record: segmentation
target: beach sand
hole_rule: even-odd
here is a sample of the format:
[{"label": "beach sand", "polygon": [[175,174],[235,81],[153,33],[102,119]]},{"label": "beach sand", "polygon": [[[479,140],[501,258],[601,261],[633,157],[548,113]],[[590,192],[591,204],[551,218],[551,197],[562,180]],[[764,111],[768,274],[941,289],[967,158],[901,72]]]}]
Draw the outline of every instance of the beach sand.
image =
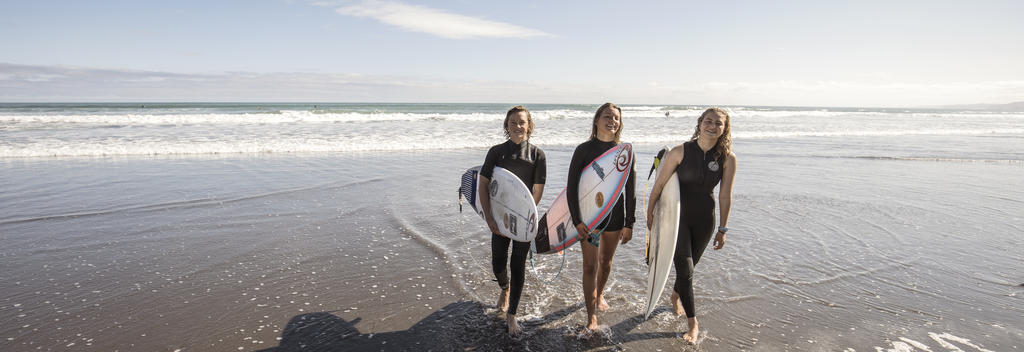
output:
[{"label": "beach sand", "polygon": [[[923,350],[1008,351],[1024,349],[1024,279],[1020,254],[1024,246],[1024,167],[1020,163],[861,158],[835,153],[808,157],[798,149],[803,142],[820,147],[826,138],[736,143],[741,156],[727,248],[708,252],[697,267],[696,292],[702,332],[698,346],[687,346],[680,338],[686,322],[670,313],[667,290],[652,320],[642,321],[644,232],[619,249],[606,297],[613,308],[599,317],[604,330],[597,338],[578,339],[583,321],[579,246],[567,251],[566,268],[552,285],[529,273],[519,315],[526,335],[510,339],[493,304],[499,291],[490,271],[489,236],[483,223],[468,208],[460,214],[456,192],[461,171],[482,162],[484,150],[238,156],[4,160],[0,166],[0,239],[4,244],[0,254],[0,350],[164,351],[537,350],[867,350],[912,347]],[[572,147],[546,147],[550,171],[541,211],[563,188]],[[645,175],[658,145],[637,145],[638,175]],[[541,279],[557,273],[559,256],[535,257]]]}]

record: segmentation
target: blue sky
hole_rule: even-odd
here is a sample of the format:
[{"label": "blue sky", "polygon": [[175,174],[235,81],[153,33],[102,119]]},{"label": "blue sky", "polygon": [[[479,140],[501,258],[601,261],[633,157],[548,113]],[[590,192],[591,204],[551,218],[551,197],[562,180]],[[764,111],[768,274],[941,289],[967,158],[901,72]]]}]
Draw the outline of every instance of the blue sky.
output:
[{"label": "blue sky", "polygon": [[321,101],[553,103],[592,103],[611,101],[623,103],[834,106],[923,106],[1024,101],[1024,1],[568,1],[283,1],[34,1],[4,0],[0,6],[0,101]]}]

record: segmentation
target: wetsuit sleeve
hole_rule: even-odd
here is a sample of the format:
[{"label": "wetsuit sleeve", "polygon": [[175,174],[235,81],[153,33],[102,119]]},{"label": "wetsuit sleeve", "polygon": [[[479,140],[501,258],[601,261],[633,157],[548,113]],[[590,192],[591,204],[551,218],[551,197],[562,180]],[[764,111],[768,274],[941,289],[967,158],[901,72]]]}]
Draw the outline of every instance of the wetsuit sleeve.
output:
[{"label": "wetsuit sleeve", "polygon": [[624,226],[632,229],[635,221],[636,205],[635,186],[636,182],[635,161],[635,154],[631,162],[629,176],[626,186],[625,193],[625,207]]},{"label": "wetsuit sleeve", "polygon": [[533,184],[546,184],[546,157],[544,151],[538,148],[537,153],[535,160],[535,167],[534,171]]},{"label": "wetsuit sleeve", "polygon": [[569,168],[566,186],[566,194],[567,202],[574,226],[582,223],[581,214],[579,203],[578,191],[579,182],[583,167],[586,166],[583,154],[586,154],[581,150],[585,146],[580,144],[576,149],[572,157]]},{"label": "wetsuit sleeve", "polygon": [[496,145],[491,148],[486,155],[484,163],[480,171],[480,175],[489,179],[491,179],[493,175],[493,171],[498,159],[500,152],[500,145]]}]

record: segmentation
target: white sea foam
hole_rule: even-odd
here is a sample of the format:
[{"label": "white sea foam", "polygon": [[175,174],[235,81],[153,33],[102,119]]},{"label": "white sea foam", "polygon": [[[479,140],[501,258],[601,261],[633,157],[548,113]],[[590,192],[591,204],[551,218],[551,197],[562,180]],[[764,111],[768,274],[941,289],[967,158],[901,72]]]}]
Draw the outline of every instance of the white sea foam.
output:
[{"label": "white sea foam", "polygon": [[465,114],[439,113],[318,113],[307,111],[290,111],[286,110],[275,113],[215,114],[165,114],[147,115],[143,114],[103,115],[0,115],[0,123],[39,125],[81,125],[85,126],[108,125],[197,125],[202,124],[221,125],[314,123],[365,122],[442,120],[459,121],[500,121],[504,116],[496,114],[476,113]]},{"label": "white sea foam", "polygon": [[[261,153],[349,152],[405,150],[435,150],[488,147],[504,140],[501,122],[504,118],[504,107],[484,108],[476,106],[450,105],[436,107],[403,105],[399,107],[371,104],[345,108],[338,106],[309,110],[283,106],[265,111],[261,108],[184,108],[157,110],[143,114],[136,113],[141,109],[49,109],[44,112],[0,109],[0,158],[100,156],[113,155],[183,155]],[[733,107],[733,139],[776,139],[814,137],[969,136],[1024,136],[1024,114],[948,113],[930,111],[890,112],[885,110],[837,111],[826,109],[783,109]],[[694,120],[704,108],[693,106],[652,106],[625,106],[623,140],[636,143],[676,144],[691,137]],[[593,115],[592,106],[550,106],[533,109],[531,113],[537,124],[532,141],[541,146],[571,146],[586,140],[590,134],[589,122]],[[944,155],[926,155],[937,158],[952,157]]]},{"label": "white sea foam", "polygon": [[997,129],[933,129],[911,130],[863,130],[841,131],[769,131],[765,132],[751,131],[738,131],[733,134],[734,139],[762,139],[796,137],[833,137],[856,136],[902,136],[925,135],[939,135],[962,136],[997,134],[1024,134],[1024,128],[1001,128]]}]

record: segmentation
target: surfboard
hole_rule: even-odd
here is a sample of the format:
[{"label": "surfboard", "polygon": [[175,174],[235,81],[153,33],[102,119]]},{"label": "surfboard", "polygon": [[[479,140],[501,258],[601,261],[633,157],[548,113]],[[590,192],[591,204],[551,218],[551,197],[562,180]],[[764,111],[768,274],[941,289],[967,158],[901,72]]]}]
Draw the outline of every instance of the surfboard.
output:
[{"label": "surfboard", "polygon": [[[531,242],[537,234],[538,211],[531,191],[520,179],[511,172],[501,167],[495,167],[489,185],[492,216],[501,231],[500,235],[522,242]],[[467,170],[462,176],[461,195],[466,198],[473,209],[481,218],[485,219],[478,191],[480,166],[476,166]]]},{"label": "surfboard", "polygon": [[[663,291],[673,264],[673,258],[676,245],[679,221],[680,207],[680,196],[678,179],[674,169],[665,169],[661,167],[661,158],[655,158],[655,165],[659,175],[664,172],[672,172],[671,176],[666,183],[657,202],[654,207],[654,218],[647,246],[647,262],[649,266],[646,290],[646,298],[645,319],[649,318],[656,306]],[[668,148],[664,148],[660,156],[667,156]]]},{"label": "surfboard", "polygon": [[[593,230],[610,212],[615,202],[624,191],[626,182],[629,182],[629,171],[633,159],[632,144],[622,143],[602,154],[583,169],[579,182],[579,197],[581,216],[589,231]],[[557,253],[577,242],[577,231],[572,221],[565,189],[562,190],[539,222],[537,235],[533,245],[534,252],[538,254]]]}]

